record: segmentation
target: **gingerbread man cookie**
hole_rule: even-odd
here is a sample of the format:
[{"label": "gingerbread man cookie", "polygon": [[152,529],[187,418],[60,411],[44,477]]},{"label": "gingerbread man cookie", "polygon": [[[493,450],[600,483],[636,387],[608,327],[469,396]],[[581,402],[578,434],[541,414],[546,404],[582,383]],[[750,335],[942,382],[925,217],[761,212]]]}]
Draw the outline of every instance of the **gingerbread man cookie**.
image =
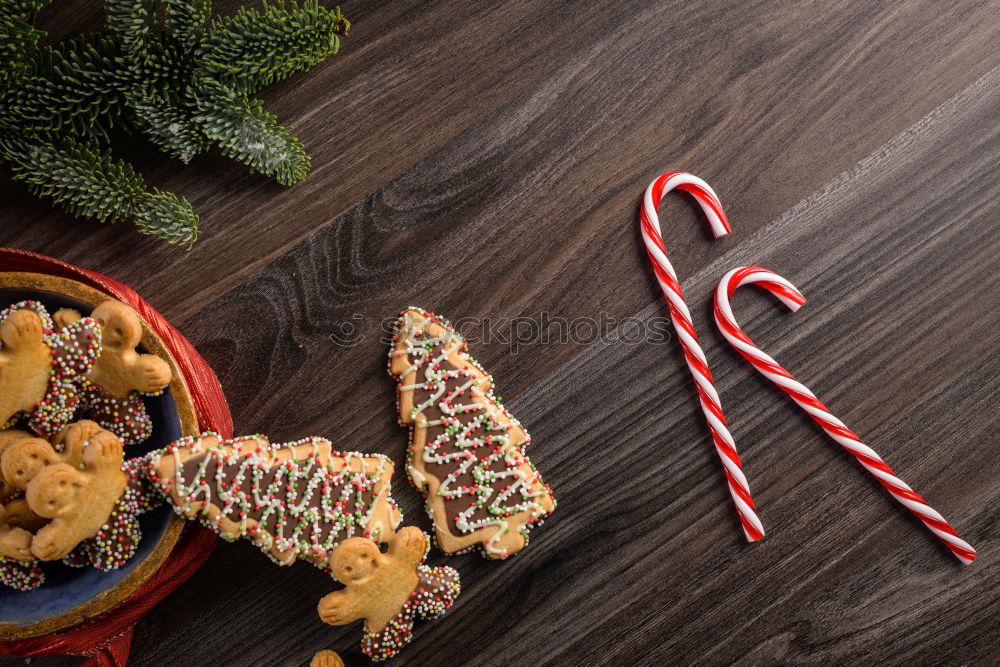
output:
[{"label": "gingerbread man cookie", "polygon": [[393,466],[389,459],[381,455],[335,452],[328,440],[315,437],[284,445],[273,445],[262,435],[226,440],[211,432],[200,436],[181,439],[151,458],[146,473],[179,512],[187,518],[197,518],[228,540],[244,537],[252,541],[276,562],[284,566],[301,557],[325,569],[331,552],[342,540],[359,534],[387,542],[402,517],[389,492]]},{"label": "gingerbread man cookie", "polygon": [[126,490],[128,479],[122,469],[123,451],[121,441],[110,432],[102,431],[89,438],[79,467],[62,462],[46,465],[28,482],[25,495],[28,505],[36,515],[51,520],[35,534],[31,544],[32,554],[40,560],[54,560],[66,556],[82,541],[97,534]]},{"label": "gingerbread man cookie", "polygon": [[30,549],[33,533],[47,522],[32,511],[24,497],[28,482],[45,466],[59,461],[60,457],[47,441],[22,431],[11,430],[0,432],[0,485],[2,492],[0,511],[0,556],[21,561],[35,560]]},{"label": "gingerbread man cookie", "polygon": [[[12,480],[7,487],[9,493],[0,509],[0,583],[19,590],[30,590],[44,583],[44,574],[38,566],[38,556],[32,550],[35,537],[50,522],[51,517],[40,516],[31,508],[25,494],[31,483],[47,467],[61,464],[86,471],[89,459],[86,454],[92,440],[116,442],[115,436],[90,421],[81,421],[64,428],[49,442],[26,433],[17,431],[0,432],[0,477]],[[141,538],[138,516],[161,503],[160,495],[140,472],[146,465],[145,459],[137,458],[121,464],[127,480],[125,488],[96,532],[82,540],[63,557],[64,564],[78,567],[91,566],[105,571],[121,567],[134,556]]]},{"label": "gingerbread man cookie", "polygon": [[17,416],[27,413],[29,429],[38,434],[48,436],[55,433],[72,420],[81,398],[82,384],[90,371],[101,348],[101,337],[98,323],[90,318],[83,318],[57,334],[52,331],[52,322],[38,302],[26,301],[13,305],[0,313],[0,425],[10,425]]},{"label": "gingerbread man cookie", "polygon": [[83,541],[63,559],[63,563],[75,567],[91,566],[104,572],[123,567],[135,554],[142,536],[137,517],[161,504],[162,498],[145,477],[144,472],[147,462],[142,457],[126,461],[123,468],[128,480],[125,490],[114,506],[107,519],[95,535]]},{"label": "gingerbread man cookie", "polygon": [[398,380],[398,413],[400,424],[411,427],[407,470],[414,485],[424,493],[440,548],[447,553],[456,553],[479,546],[487,558],[504,558],[519,551],[527,544],[528,530],[553,511],[556,504],[551,491],[524,452],[531,438],[493,393],[492,379],[468,353],[465,339],[443,318],[415,307],[402,312],[398,321],[389,360],[389,372]]},{"label": "gingerbread man cookie", "polygon": [[429,545],[428,537],[417,528],[410,526],[399,531],[390,544],[387,552],[383,554],[375,543],[366,538],[351,538],[341,543],[331,556],[330,567],[334,575],[346,587],[322,598],[318,605],[318,614],[325,623],[337,626],[363,620],[365,631],[361,647],[363,652],[377,662],[393,656],[411,640],[414,619],[434,619],[444,614],[460,593],[460,579],[457,571],[449,567],[431,568],[423,564]]},{"label": "gingerbread man cookie", "polygon": [[[127,445],[142,442],[152,434],[153,426],[142,400],[141,395],[156,395],[169,385],[172,375],[169,364],[155,355],[139,353],[136,349],[142,338],[142,322],[134,310],[121,302],[109,300],[101,304],[90,315],[102,328],[102,349],[84,385],[83,405],[88,415],[103,427],[113,432]],[[55,324],[63,328],[74,325],[80,318],[80,313],[70,309],[62,309],[54,315]]]}]

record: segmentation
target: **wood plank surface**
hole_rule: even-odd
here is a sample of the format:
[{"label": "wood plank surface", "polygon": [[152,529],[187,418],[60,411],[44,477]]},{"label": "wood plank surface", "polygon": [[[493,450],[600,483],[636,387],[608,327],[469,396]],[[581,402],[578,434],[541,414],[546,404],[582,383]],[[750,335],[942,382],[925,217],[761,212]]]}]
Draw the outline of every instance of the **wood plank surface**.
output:
[{"label": "wood plank surface", "polygon": [[[0,184],[0,244],[36,250],[107,274],[134,286],[185,333],[221,376],[239,432],[267,432],[275,441],[324,434],[342,447],[404,457],[406,433],[394,423],[394,385],[385,372],[384,321],[412,303],[451,317],[489,318],[495,339],[473,344],[473,353],[496,378],[500,393],[534,436],[531,455],[560,501],[523,554],[502,563],[432,552],[431,562],[459,568],[464,592],[446,618],[422,625],[397,664],[570,665],[785,663],[994,664],[1000,660],[1000,466],[997,455],[1000,420],[1000,172],[1000,2],[542,2],[346,2],[342,8],[355,24],[340,56],[265,93],[269,108],[295,127],[313,156],[313,173],[296,188],[282,189],[213,154],[186,166],[134,150],[151,184],[185,193],[202,216],[204,238],[187,254],[119,228],[78,221],[54,211],[6,179]],[[334,629],[319,622],[314,604],[334,587],[327,576],[305,564],[279,570],[249,544],[221,544],[202,569],[136,626],[131,665],[302,665],[321,648],[335,648],[352,664],[364,664],[356,628]],[[643,186],[668,167],[692,171],[715,186],[734,226],[733,236],[713,243],[692,203],[672,194],[660,209],[669,255],[680,274],[768,535],[751,546],[742,537],[676,341],[633,342],[634,328],[662,325],[666,312],[637,234],[636,213]],[[723,272],[746,263],[767,266],[794,282],[810,300],[796,315],[747,288],[733,299],[744,330],[809,386],[979,550],[979,561],[965,569],[855,463],[725,344],[710,321],[709,295]],[[557,317],[572,322],[603,317],[613,324],[599,341],[510,343],[528,318]],[[81,0],[68,0],[41,17],[54,32],[99,26],[100,16],[75,11]],[[400,478],[393,489],[409,521],[429,530],[418,494]],[[44,658],[30,664],[76,664],[76,659]],[[351,326],[354,345],[336,343]]]}]

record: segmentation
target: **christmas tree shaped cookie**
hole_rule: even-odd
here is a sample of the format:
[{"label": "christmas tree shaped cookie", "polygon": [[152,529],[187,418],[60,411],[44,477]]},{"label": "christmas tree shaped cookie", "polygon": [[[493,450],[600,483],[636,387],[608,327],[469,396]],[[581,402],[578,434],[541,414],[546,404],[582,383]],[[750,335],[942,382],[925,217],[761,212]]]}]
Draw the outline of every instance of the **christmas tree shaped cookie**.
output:
[{"label": "christmas tree shaped cookie", "polygon": [[[284,445],[273,445],[260,435],[225,440],[212,433],[180,440],[150,458],[146,474],[184,517],[198,519],[227,539],[247,538],[281,566],[300,558],[313,563],[345,584],[345,588],[325,596],[318,607],[322,620],[335,626],[363,619],[367,622],[362,648],[375,659],[387,658],[409,641],[413,620],[441,615],[459,592],[458,573],[450,568],[429,568],[422,565],[428,540],[419,529],[407,528],[394,533],[402,518],[389,493],[393,465],[385,456],[333,451],[330,441],[315,437]],[[378,542],[390,543],[386,554],[380,550]]]},{"label": "christmas tree shaped cookie", "polygon": [[212,432],[200,436],[181,439],[150,459],[146,474],[168,498],[178,512],[188,518],[197,518],[227,539],[248,538],[279,564],[286,565],[300,557],[326,569],[332,552],[340,542],[353,536],[369,537],[377,541],[389,541],[402,517],[389,492],[393,465],[385,456],[335,452],[328,440],[313,437],[285,445],[273,445],[261,435],[224,440]]},{"label": "christmas tree shaped cookie", "polygon": [[400,424],[412,427],[407,469],[413,484],[425,494],[440,549],[450,554],[479,546],[487,558],[504,558],[521,550],[527,542],[529,528],[538,523],[556,507],[554,497],[524,452],[531,438],[492,393],[492,379],[468,353],[465,339],[444,319],[421,309],[411,308],[400,314],[389,359],[389,370],[398,382],[397,400]]}]

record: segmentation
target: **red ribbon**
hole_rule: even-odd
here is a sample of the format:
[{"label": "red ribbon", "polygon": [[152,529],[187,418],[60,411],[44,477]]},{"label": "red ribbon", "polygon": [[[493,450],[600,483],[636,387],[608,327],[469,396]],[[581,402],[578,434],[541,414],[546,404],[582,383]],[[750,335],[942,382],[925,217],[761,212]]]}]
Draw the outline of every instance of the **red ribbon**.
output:
[{"label": "red ribbon", "polygon": [[[216,534],[193,523],[186,526],[177,544],[164,564],[143,586],[115,608],[95,618],[63,631],[44,636],[17,641],[0,642],[0,655],[34,656],[39,655],[66,654],[88,657],[85,667],[122,667],[127,663],[134,626],[148,611],[194,573],[212,552],[216,538]],[[19,249],[0,248],[0,272],[20,271],[46,274],[77,281],[103,292],[135,309],[171,352],[187,383],[193,398],[201,430],[213,430],[226,438],[233,437],[232,418],[217,376],[185,337],[131,288],[106,276],[47,257]]]}]

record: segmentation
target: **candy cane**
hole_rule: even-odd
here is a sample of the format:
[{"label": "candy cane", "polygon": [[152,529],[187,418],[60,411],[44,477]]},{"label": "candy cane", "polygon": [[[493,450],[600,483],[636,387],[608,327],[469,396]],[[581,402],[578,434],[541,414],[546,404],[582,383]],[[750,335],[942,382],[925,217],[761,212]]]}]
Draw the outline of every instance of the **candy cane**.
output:
[{"label": "candy cane", "polygon": [[923,498],[897,477],[890,467],[848,427],[829,412],[827,408],[807,387],[795,380],[789,372],[754,344],[735,321],[729,299],[738,287],[752,282],[772,293],[794,312],[807,300],[789,281],[774,273],[759,267],[744,267],[728,272],[716,288],[714,312],[716,323],[725,338],[749,363],[786,393],[834,440],[853,455],[893,497],[908,509],[964,564],[972,563],[976,558],[976,551],[958,536],[956,532],[937,511],[927,505]]},{"label": "candy cane", "polygon": [[682,172],[668,172],[653,181],[646,190],[640,214],[641,233],[658,282],[667,301],[672,321],[683,349],[686,362],[695,382],[701,405],[717,451],[727,477],[729,489],[738,512],[747,540],[751,542],[759,540],[764,536],[763,527],[758,517],[732,436],[728,430],[718,394],[704,353],[701,348],[674,269],[666,256],[666,251],[656,210],[664,194],[673,189],[685,191],[694,197],[707,217],[714,237],[719,238],[729,233],[731,229],[718,198],[710,186],[698,177]]}]

